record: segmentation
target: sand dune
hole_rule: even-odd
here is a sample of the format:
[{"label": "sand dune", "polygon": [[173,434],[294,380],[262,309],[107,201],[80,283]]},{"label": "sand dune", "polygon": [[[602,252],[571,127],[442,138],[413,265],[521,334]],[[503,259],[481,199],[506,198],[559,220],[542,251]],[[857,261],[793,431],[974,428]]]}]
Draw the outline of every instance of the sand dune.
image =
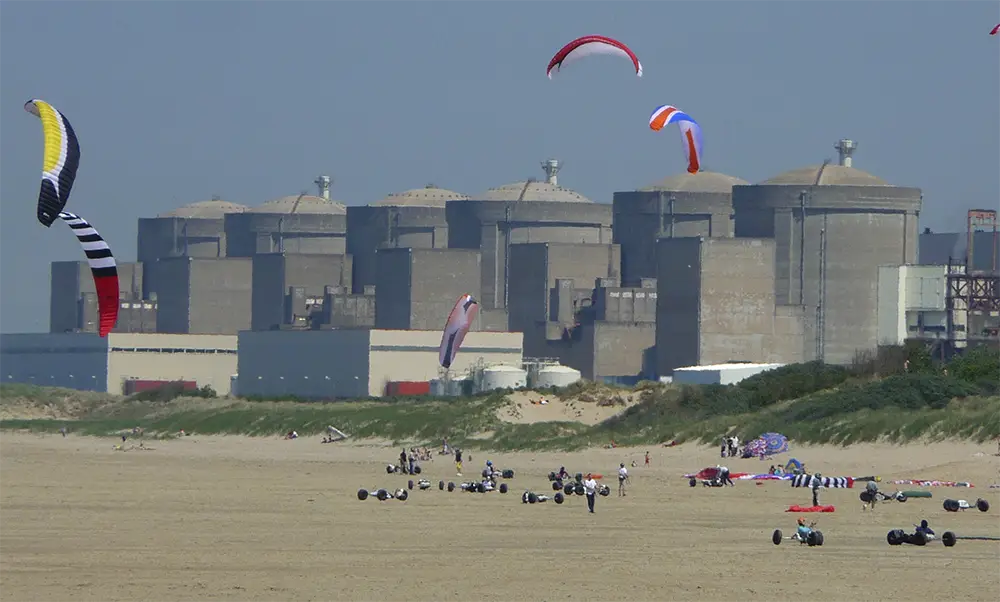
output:
[{"label": "sand dune", "polygon": [[[485,600],[594,598],[601,600],[728,600],[764,597],[770,600],[854,600],[884,597],[925,600],[997,600],[1000,543],[963,541],[950,550],[940,546],[889,548],[885,531],[926,518],[940,531],[1000,536],[1000,491],[986,488],[1000,479],[994,446],[954,443],[913,446],[795,447],[792,455],[828,475],[880,474],[885,478],[914,477],[973,481],[975,489],[932,488],[934,499],[882,504],[874,514],[861,512],[856,490],[824,490],[821,502],[835,504],[838,512],[817,517],[827,539],[822,549],[770,544],[769,534],[776,527],[792,531],[795,516],[782,511],[791,503],[808,503],[809,493],[783,484],[741,482],[729,489],[689,488],[680,474],[719,462],[717,450],[693,445],[652,449],[652,466],[640,466],[644,449],[598,449],[577,453],[475,454],[467,473],[477,472],[485,460],[517,470],[510,495],[415,491],[407,502],[357,501],[358,487],[404,487],[407,477],[383,473],[398,451],[381,442],[322,445],[317,436],[285,442],[277,438],[191,437],[153,443],[155,451],[114,452],[112,439],[4,434],[0,440],[0,599],[147,600],[215,599],[226,600]],[[587,514],[582,498],[571,497],[565,504],[522,505],[518,495],[524,490],[549,491],[546,474],[564,464],[569,470],[613,473],[619,461],[639,461],[628,497],[599,498],[596,515]],[[989,499],[991,512],[945,513],[940,507],[944,496]],[[449,459],[439,457],[423,466],[428,480],[459,480]],[[729,460],[734,471],[767,469],[759,460]]]}]

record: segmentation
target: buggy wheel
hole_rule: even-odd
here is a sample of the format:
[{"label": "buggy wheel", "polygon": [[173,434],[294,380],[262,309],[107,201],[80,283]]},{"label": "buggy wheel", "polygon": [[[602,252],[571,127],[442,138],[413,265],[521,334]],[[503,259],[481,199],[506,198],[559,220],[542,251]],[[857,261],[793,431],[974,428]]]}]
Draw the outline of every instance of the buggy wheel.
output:
[{"label": "buggy wheel", "polygon": [[696,487],[697,485],[697,479],[693,477],[689,479],[689,486],[692,487]]},{"label": "buggy wheel", "polygon": [[945,499],[943,503],[943,508],[947,511],[952,512],[956,512],[959,510],[960,506],[957,500],[951,499]]},{"label": "buggy wheel", "polygon": [[414,482],[413,480],[409,480],[407,485],[408,487],[408,489],[412,490],[414,487]]},{"label": "buggy wheel", "polygon": [[873,497],[871,493],[867,491],[862,491],[859,495],[859,499],[864,503],[869,503],[873,501]]},{"label": "buggy wheel", "polygon": [[990,506],[987,500],[981,498],[976,500],[976,508],[982,512],[987,512]]},{"label": "buggy wheel", "polygon": [[447,490],[450,492],[452,492],[455,490],[455,486],[454,482],[449,482],[447,486]]},{"label": "buggy wheel", "polygon": [[506,483],[502,483],[499,487],[499,492],[502,494],[506,494],[508,491],[508,486]]},{"label": "buggy wheel", "polygon": [[558,481],[557,476],[555,472],[550,472],[548,475],[548,479],[551,481]]},{"label": "buggy wheel", "polygon": [[443,481],[439,481],[439,490],[441,490],[443,491],[445,487],[444,481],[442,480]]},{"label": "buggy wheel", "polygon": [[920,546],[925,546],[927,543],[927,539],[924,533],[920,532],[916,532],[908,537],[908,542],[913,545]]},{"label": "buggy wheel", "polygon": [[557,492],[554,496],[554,500],[557,504],[561,504],[564,502],[565,498],[562,492]]},{"label": "buggy wheel", "polygon": [[397,495],[396,499],[403,501],[407,500],[409,495],[407,490],[401,490],[401,492]]},{"label": "buggy wheel", "polygon": [[822,546],[824,542],[824,537],[822,532],[817,530],[813,530],[811,538],[812,542],[808,545]]},{"label": "buggy wheel", "polygon": [[896,496],[896,500],[901,503],[906,502],[908,498],[905,494],[900,492]]},{"label": "buggy wheel", "polygon": [[419,465],[415,465],[413,471],[413,473],[417,475],[421,474],[422,470],[420,466]]},{"label": "buggy wheel", "polygon": [[578,483],[577,483],[574,488],[575,493],[580,496],[584,495],[585,494],[585,490],[582,484]]},{"label": "buggy wheel", "polygon": [[357,493],[357,498],[362,501],[366,500],[369,496],[369,492],[365,489],[359,489]]},{"label": "buggy wheel", "polygon": [[957,538],[954,533],[950,531],[947,531],[942,534],[942,542],[944,546],[948,547],[952,547],[956,544]]},{"label": "buggy wheel", "polygon": [[538,502],[538,498],[536,494],[532,492],[528,494],[528,501],[530,504],[534,504]]},{"label": "buggy wheel", "polygon": [[905,537],[904,532],[900,529],[889,530],[886,537],[888,545],[897,546],[902,544]]},{"label": "buggy wheel", "polygon": [[508,479],[512,479],[514,476],[514,471],[511,469],[505,469],[507,470],[503,470],[501,474],[502,478]]},{"label": "buggy wheel", "polygon": [[380,489],[376,492],[376,496],[379,501],[384,501],[388,499],[389,495],[388,491],[384,489]]},{"label": "buggy wheel", "polygon": [[780,545],[783,539],[783,535],[780,529],[776,529],[773,533],[771,538],[774,545]]},{"label": "buggy wheel", "polygon": [[573,483],[570,483],[565,485],[563,489],[566,496],[567,495],[573,495],[575,492],[575,487]]},{"label": "buggy wheel", "polygon": [[563,488],[563,484],[559,481],[553,481],[551,485],[553,491],[561,491]]}]

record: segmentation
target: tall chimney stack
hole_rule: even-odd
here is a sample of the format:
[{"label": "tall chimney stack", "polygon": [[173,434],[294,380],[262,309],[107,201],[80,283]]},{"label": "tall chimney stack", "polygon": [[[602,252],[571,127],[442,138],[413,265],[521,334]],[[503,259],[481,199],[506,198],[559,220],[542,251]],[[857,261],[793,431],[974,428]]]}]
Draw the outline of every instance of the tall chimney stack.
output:
[{"label": "tall chimney stack", "polygon": [[327,201],[331,200],[330,190],[332,181],[330,177],[325,175],[320,175],[314,182],[318,187],[320,197]]},{"label": "tall chimney stack", "polygon": [[852,167],[852,156],[857,147],[857,143],[855,141],[848,139],[841,139],[834,148],[838,151],[839,157],[839,165],[846,167]]},{"label": "tall chimney stack", "polygon": [[558,185],[557,174],[561,167],[558,160],[554,159],[549,159],[542,162],[541,165],[543,170],[546,174],[546,182],[553,185]]}]

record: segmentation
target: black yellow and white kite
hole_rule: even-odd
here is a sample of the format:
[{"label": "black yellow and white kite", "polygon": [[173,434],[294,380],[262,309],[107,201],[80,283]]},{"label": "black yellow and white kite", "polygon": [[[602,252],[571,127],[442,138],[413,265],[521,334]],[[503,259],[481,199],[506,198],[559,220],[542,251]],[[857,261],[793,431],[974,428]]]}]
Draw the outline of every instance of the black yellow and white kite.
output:
[{"label": "black yellow and white kite", "polygon": [[26,111],[38,117],[42,124],[44,144],[42,181],[37,206],[37,219],[48,228],[57,218],[67,203],[76,175],[80,159],[80,151],[76,135],[69,121],[57,110],[46,102],[38,99],[32,99],[25,103],[24,107]]}]

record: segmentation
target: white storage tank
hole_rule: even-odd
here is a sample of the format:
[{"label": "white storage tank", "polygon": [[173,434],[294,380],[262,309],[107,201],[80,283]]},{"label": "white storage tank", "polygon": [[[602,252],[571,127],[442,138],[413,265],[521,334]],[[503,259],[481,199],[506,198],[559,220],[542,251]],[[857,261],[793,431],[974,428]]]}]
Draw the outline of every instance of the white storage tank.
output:
[{"label": "white storage tank", "polygon": [[482,371],[481,391],[488,391],[499,389],[511,388],[516,389],[526,386],[526,371],[515,367],[499,365],[486,368]]},{"label": "white storage tank", "polygon": [[434,397],[444,397],[449,394],[447,390],[448,389],[446,381],[438,379],[431,379],[430,382],[430,395]]},{"label": "white storage tank", "polygon": [[577,382],[582,378],[581,372],[575,369],[566,366],[558,365],[549,365],[541,368],[537,373],[533,387],[537,389],[556,387],[564,387]]},{"label": "white storage tank", "polygon": [[472,388],[468,379],[454,379],[449,382],[446,395],[453,397],[460,397],[466,394],[466,391],[471,392]]}]

